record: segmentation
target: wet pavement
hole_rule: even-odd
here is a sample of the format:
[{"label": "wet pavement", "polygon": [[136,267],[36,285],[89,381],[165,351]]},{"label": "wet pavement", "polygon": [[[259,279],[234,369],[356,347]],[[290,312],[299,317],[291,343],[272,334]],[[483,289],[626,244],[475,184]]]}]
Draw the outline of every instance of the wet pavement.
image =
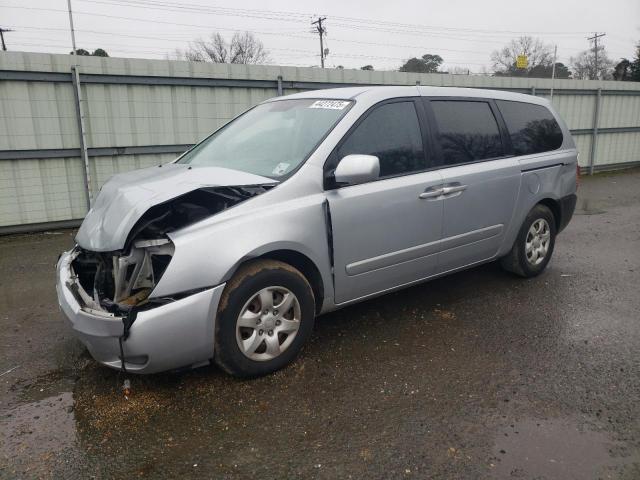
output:
[{"label": "wet pavement", "polygon": [[129,400],[122,398],[120,373],[96,365],[73,337],[56,305],[53,265],[59,253],[74,243],[71,230],[0,238],[0,438],[0,478],[293,478],[397,478],[640,479],[640,170],[582,179],[576,216],[559,238],[549,270],[534,280],[522,280],[504,273],[493,263],[373,300],[319,318],[310,345],[293,365],[273,375],[246,382],[230,378],[211,366],[194,371],[132,378],[133,393]]}]

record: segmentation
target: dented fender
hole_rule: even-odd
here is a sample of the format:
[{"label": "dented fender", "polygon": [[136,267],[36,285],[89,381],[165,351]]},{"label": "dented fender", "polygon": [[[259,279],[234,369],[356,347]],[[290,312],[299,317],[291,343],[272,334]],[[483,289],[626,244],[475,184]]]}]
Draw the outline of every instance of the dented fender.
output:
[{"label": "dented fender", "polygon": [[[158,297],[183,290],[202,288],[226,282],[243,262],[275,251],[288,250],[302,254],[314,263],[321,275],[325,292],[325,299],[333,299],[333,284],[324,205],[325,195],[319,193],[274,204],[272,199],[261,203],[262,198],[257,198],[249,204],[237,208],[246,212],[224,218],[217,216],[179,231],[171,233],[169,237],[175,246],[174,256],[165,273],[150,296]],[[268,194],[275,195],[285,188],[284,184]]]}]

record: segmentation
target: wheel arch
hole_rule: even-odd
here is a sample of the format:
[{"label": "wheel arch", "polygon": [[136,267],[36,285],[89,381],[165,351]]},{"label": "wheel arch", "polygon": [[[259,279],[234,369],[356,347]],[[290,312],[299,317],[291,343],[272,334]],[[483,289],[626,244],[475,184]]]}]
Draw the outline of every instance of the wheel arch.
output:
[{"label": "wheel arch", "polygon": [[324,281],[320,270],[314,261],[308,256],[300,251],[286,248],[280,248],[261,253],[258,255],[246,258],[236,264],[232,270],[227,273],[226,278],[228,280],[243,266],[253,261],[262,259],[277,260],[292,266],[302,273],[309,283],[312,289],[315,299],[315,306],[316,314],[319,314],[322,308],[326,293]]},{"label": "wheel arch", "polygon": [[557,231],[561,230],[562,222],[562,212],[559,201],[549,197],[546,197],[537,202],[536,205],[543,205],[547,207],[552,213],[554,217],[554,221],[555,225]]}]

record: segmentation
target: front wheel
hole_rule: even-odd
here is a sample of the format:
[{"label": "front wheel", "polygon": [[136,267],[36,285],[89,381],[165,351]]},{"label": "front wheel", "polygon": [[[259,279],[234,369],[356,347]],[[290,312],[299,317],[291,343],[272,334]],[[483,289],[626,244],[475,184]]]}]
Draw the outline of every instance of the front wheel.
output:
[{"label": "front wheel", "polygon": [[533,277],[539,275],[546,267],[552,255],[554,249],[556,233],[556,226],[553,214],[548,207],[538,203],[529,213],[525,219],[514,244],[510,252],[501,259],[501,264],[504,269],[523,277]]},{"label": "front wheel", "polygon": [[315,301],[311,287],[305,277],[295,268],[285,263],[272,260],[258,260],[242,267],[228,283],[221,299],[217,318],[214,351],[216,363],[227,372],[237,377],[253,377],[268,374],[285,366],[295,358],[310,335],[313,327],[315,312]]}]

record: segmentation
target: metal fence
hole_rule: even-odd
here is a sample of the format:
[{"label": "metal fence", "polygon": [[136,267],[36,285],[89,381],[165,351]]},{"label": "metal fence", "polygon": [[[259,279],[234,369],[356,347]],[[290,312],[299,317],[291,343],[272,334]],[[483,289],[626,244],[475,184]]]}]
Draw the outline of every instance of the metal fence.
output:
[{"label": "metal fence", "polygon": [[[550,79],[541,79],[284,67],[193,63],[177,61],[87,57],[48,54],[1,52],[0,57],[0,233],[32,230],[77,224],[87,211],[90,199],[111,174],[169,161],[215,129],[246,109],[272,96],[314,89],[353,85],[433,85],[501,89],[549,97],[552,85]],[[569,125],[581,153],[580,165],[589,172],[640,164],[640,82],[556,80],[553,85],[553,103]]]}]

